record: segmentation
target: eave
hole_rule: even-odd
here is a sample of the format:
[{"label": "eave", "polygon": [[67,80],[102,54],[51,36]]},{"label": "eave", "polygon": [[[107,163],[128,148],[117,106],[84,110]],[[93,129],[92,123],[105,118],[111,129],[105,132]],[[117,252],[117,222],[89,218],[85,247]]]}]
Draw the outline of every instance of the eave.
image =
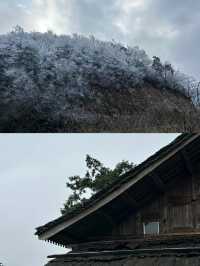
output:
[{"label": "eave", "polygon": [[[136,187],[142,182],[151,182],[150,185],[155,187],[156,190],[161,192],[167,188],[168,183],[165,183],[160,176],[163,170],[158,171],[162,166],[171,161],[176,157],[184,163],[180,167],[184,166],[187,171],[192,174],[193,170],[193,166],[190,161],[189,154],[187,154],[186,147],[196,140],[200,140],[200,134],[183,134],[168,146],[161,150],[141,164],[132,171],[122,177],[122,181],[115,184],[107,190],[96,195],[80,212],[69,215],[62,216],[55,220],[37,229],[37,233],[39,239],[52,241],[59,244],[64,245],[75,243],[80,241],[80,239],[74,237],[79,235],[76,227],[83,228],[83,232],[87,221],[85,220],[91,221],[91,225],[97,220],[101,218],[106,219],[109,226],[112,227],[112,217],[115,213],[109,214],[109,210],[118,202],[123,200],[125,204],[131,204],[133,208],[138,209],[142,204],[142,200],[136,200],[127,192]],[[66,239],[59,240],[61,232],[65,232]],[[141,192],[142,194],[142,185],[140,187]],[[173,174],[170,179],[173,179]],[[196,147],[200,149],[200,146]],[[84,234],[87,234],[86,230]]]}]

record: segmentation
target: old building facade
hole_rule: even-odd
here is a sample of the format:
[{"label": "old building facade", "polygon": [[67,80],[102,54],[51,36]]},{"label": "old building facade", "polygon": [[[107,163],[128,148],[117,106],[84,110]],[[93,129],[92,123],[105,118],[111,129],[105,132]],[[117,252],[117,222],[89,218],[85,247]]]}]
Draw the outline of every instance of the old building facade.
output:
[{"label": "old building facade", "polygon": [[174,141],[156,153],[134,169],[120,178],[118,182],[93,196],[81,209],[59,218],[45,225],[38,228],[36,233],[40,239],[71,248],[72,252],[62,255],[53,255],[48,265],[52,266],[79,265],[181,265],[199,265],[200,261],[200,134],[183,134]]}]

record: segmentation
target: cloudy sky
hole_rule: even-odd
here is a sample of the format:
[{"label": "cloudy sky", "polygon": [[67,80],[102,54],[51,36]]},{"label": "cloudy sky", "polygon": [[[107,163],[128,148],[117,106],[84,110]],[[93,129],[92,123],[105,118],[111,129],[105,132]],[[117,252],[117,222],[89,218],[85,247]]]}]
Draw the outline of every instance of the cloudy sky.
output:
[{"label": "cloudy sky", "polygon": [[115,40],[131,46],[140,45],[150,56],[157,55],[161,57],[163,61],[168,60],[174,64],[178,69],[190,75],[200,78],[199,70],[200,16],[200,0],[189,0],[185,1],[181,0],[169,0],[165,1],[155,0],[7,0],[5,1],[0,1],[0,16],[1,20],[0,27],[0,33],[4,33],[10,31],[14,25],[21,25],[27,31],[34,30],[43,32],[47,30],[52,30],[58,34],[66,34],[77,33],[87,35],[93,35],[100,39],[109,40]]},{"label": "cloudy sky", "polygon": [[43,266],[47,261],[47,255],[66,252],[64,249],[39,240],[34,236],[35,228],[59,216],[61,208],[69,193],[65,185],[68,176],[85,173],[85,157],[87,153],[102,161],[106,166],[113,167],[117,163],[123,159],[131,161],[137,164],[141,162],[155,152],[161,147],[167,144],[177,136],[177,134],[70,134],[40,135],[36,134],[32,135],[18,134],[0,134],[0,145],[1,149],[0,156],[0,193],[1,197],[0,204],[0,260],[7,266]]}]

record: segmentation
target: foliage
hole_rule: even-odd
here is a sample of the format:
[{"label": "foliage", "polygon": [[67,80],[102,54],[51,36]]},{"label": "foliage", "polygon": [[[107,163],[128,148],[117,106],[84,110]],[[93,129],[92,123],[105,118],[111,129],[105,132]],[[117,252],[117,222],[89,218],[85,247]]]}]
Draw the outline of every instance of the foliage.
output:
[{"label": "foliage", "polygon": [[45,121],[45,125],[61,123],[65,120],[65,114],[69,104],[70,100],[82,98],[88,99],[92,97],[92,91],[94,87],[104,90],[122,89],[123,90],[143,86],[144,82],[148,80],[156,84],[161,88],[175,89],[181,91],[181,93],[186,94],[185,82],[185,76],[179,72],[174,70],[168,62],[163,64],[158,57],[154,57],[152,61],[145,52],[138,47],[126,47],[118,43],[112,42],[105,42],[97,40],[93,37],[87,38],[79,35],[67,36],[62,35],[58,36],[51,32],[43,33],[34,32],[30,33],[25,32],[21,27],[17,26],[11,33],[0,36],[0,122],[11,127],[21,118],[33,123],[33,128],[37,127],[39,121]]},{"label": "foliage", "polygon": [[82,177],[76,175],[69,177],[69,182],[67,182],[67,188],[71,188],[72,194],[68,198],[65,204],[63,209],[61,209],[61,213],[64,214],[69,212],[75,209],[83,204],[87,200],[87,196],[90,196],[106,188],[121,177],[125,173],[129,171],[135,167],[134,164],[127,161],[122,161],[117,164],[113,169],[106,167],[98,160],[88,155],[86,157],[86,163],[87,169],[85,175]]}]

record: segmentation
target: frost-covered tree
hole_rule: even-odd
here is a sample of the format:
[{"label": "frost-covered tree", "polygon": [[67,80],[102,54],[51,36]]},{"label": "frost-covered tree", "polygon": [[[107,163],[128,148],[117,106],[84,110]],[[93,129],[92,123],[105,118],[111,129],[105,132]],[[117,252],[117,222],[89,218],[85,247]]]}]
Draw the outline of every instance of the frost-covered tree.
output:
[{"label": "frost-covered tree", "polygon": [[[162,64],[160,58],[155,56],[151,60],[143,49],[136,47],[126,47],[119,43],[98,41],[93,37],[87,38],[79,35],[67,36],[64,35],[58,36],[51,32],[43,33],[34,32],[28,33],[23,30],[19,25],[11,33],[4,35],[0,35],[0,95],[1,121],[12,119],[14,124],[20,116],[30,117],[37,124],[38,119],[46,119],[50,122],[64,119],[63,115],[72,99],[88,99],[92,97],[92,92],[94,89],[103,90],[113,90],[117,89],[122,90],[143,86],[145,82],[151,81],[155,85],[157,84],[160,88],[175,89],[188,96],[188,89],[186,89],[179,72],[173,69],[170,63]],[[6,109],[10,112],[1,111]]]},{"label": "frost-covered tree", "polygon": [[162,77],[164,68],[159,57],[155,56],[153,56],[152,68],[153,68],[160,77],[161,75]]}]

